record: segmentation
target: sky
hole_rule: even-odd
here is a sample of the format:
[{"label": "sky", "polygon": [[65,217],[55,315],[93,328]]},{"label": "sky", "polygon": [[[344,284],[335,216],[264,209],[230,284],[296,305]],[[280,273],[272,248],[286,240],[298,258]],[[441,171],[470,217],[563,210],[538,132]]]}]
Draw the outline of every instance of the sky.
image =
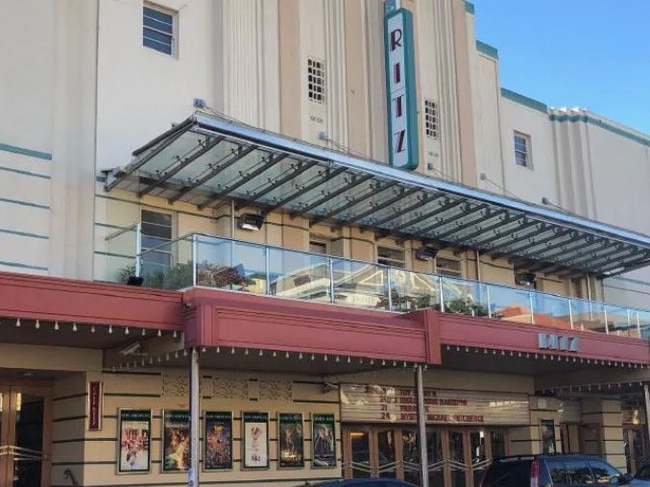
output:
[{"label": "sky", "polygon": [[552,107],[581,107],[650,135],[650,0],[470,0],[475,6],[476,38],[498,49],[501,83],[503,87],[543,102]]}]

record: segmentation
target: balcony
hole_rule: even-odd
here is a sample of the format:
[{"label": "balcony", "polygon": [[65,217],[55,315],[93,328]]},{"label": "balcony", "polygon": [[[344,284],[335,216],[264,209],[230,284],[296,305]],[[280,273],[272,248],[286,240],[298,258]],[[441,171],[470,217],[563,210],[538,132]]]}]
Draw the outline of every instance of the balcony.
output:
[{"label": "balcony", "polygon": [[138,254],[132,271],[143,278],[143,285],[147,287],[176,290],[198,286],[379,310],[405,312],[431,307],[440,311],[543,326],[564,330],[584,330],[640,338],[650,338],[650,311],[636,309],[487,283],[426,273],[420,273],[378,264],[311,253],[194,233]]}]

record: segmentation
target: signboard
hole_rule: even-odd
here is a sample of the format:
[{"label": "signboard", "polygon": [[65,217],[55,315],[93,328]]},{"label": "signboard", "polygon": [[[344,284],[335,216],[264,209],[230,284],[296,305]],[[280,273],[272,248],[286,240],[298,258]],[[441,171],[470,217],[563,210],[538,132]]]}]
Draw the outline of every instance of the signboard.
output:
[{"label": "signboard", "polygon": [[411,170],[417,168],[419,156],[418,143],[417,108],[413,31],[413,21],[411,12],[406,9],[395,7],[392,2],[388,2],[385,9],[384,24],[386,77],[388,116],[389,160],[391,165],[398,168]]},{"label": "signboard", "polygon": [[555,350],[573,352],[579,352],[579,338],[572,336],[541,332],[542,333],[538,333],[538,348],[545,350]]},{"label": "signboard", "polygon": [[[529,399],[526,394],[457,391],[436,389],[425,389],[424,396],[427,424],[478,424],[501,425],[530,425]],[[417,423],[417,398],[414,388],[373,385],[342,384],[340,389],[341,393],[341,419],[348,422]]]},{"label": "signboard", "polygon": [[88,431],[100,431],[102,428],[103,404],[103,383],[99,381],[93,381],[88,383]]}]

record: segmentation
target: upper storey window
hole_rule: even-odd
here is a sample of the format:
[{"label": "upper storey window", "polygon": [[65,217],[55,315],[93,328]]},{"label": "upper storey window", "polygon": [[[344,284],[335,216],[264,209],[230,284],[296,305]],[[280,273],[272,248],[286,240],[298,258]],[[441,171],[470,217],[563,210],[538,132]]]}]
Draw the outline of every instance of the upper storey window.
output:
[{"label": "upper storey window", "polygon": [[325,64],[323,61],[312,58],[308,58],[307,62],[308,86],[308,94],[309,100],[319,103],[325,103]]},{"label": "upper storey window", "polygon": [[530,136],[518,132],[514,132],[514,139],[515,163],[520,166],[530,168],[532,167],[531,154],[530,152],[531,148],[531,141]]},{"label": "upper storey window", "polygon": [[143,46],[147,47],[168,55],[173,56],[176,54],[175,35],[177,20],[177,16],[174,12],[149,4],[145,3],[143,7]]},{"label": "upper storey window", "polygon": [[429,138],[437,140],[439,135],[438,107],[436,102],[431,100],[426,99],[425,102],[425,135]]}]

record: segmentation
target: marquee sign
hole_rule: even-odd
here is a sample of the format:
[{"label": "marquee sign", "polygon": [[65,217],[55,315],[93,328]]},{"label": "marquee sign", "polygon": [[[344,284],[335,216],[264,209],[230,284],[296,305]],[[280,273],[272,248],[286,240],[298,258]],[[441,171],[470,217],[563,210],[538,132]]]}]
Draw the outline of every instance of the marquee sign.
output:
[{"label": "marquee sign", "polygon": [[[530,425],[529,399],[526,394],[458,391],[437,389],[425,389],[424,396],[427,424],[478,424],[501,425]],[[340,389],[341,399],[341,419],[348,422],[417,423],[417,397],[414,388],[373,385],[342,384]]]},{"label": "marquee sign", "polygon": [[416,92],[413,29],[413,21],[411,12],[402,8],[397,8],[396,2],[387,2],[385,8],[384,24],[388,119],[389,159],[391,165],[403,169],[414,170],[418,165],[419,154],[418,149],[417,102]]}]

